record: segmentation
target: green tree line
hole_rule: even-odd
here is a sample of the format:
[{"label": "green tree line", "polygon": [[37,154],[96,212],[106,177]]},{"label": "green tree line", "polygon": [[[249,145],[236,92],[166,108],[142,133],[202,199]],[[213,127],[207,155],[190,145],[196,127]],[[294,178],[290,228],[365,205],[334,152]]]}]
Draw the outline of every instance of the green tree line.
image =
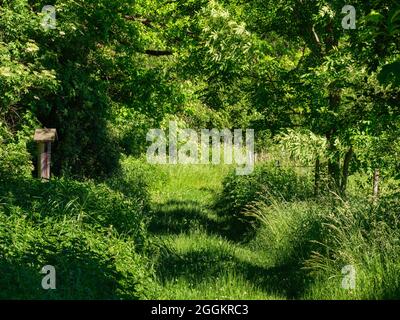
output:
[{"label": "green tree line", "polygon": [[[0,4],[0,114],[2,147],[10,157],[12,147],[20,159],[33,128],[41,126],[58,128],[59,138],[53,157],[56,174],[69,174],[80,178],[106,176],[118,169],[118,159],[121,153],[140,155],[146,150],[146,133],[149,128],[165,126],[166,121],[177,118],[186,126],[196,128],[255,128],[261,149],[271,137],[286,129],[303,130],[327,141],[314,160],[316,192],[319,184],[320,171],[326,167],[333,188],[344,194],[349,174],[358,170],[383,170],[384,174],[399,175],[399,83],[400,8],[398,1],[352,1],[356,14],[356,28],[347,30],[342,27],[344,1],[265,0],[243,1],[168,0],[156,1],[69,0],[55,1],[2,0]],[[50,4],[56,7],[56,28],[47,30],[40,25],[45,15],[40,10]],[[3,160],[3,169],[11,167]]]}]

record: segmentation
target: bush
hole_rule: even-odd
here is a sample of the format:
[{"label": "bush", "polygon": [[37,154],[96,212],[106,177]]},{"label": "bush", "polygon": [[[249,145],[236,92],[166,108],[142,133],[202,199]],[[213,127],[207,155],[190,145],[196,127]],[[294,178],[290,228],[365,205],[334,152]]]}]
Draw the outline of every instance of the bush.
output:
[{"label": "bush", "polygon": [[31,175],[33,168],[30,155],[26,148],[26,139],[20,136],[16,136],[12,135],[6,127],[0,121],[0,177],[11,176],[23,176],[27,177]]},{"label": "bush", "polygon": [[2,181],[0,188],[0,199],[5,202],[4,209],[6,213],[11,213],[13,209],[18,208],[28,214],[27,218],[37,223],[51,220],[60,221],[66,217],[78,220],[87,225],[114,229],[120,233],[128,234],[139,244],[143,245],[146,239],[145,230],[144,210],[148,207],[148,200],[145,191],[135,197],[128,197],[120,192],[113,190],[105,184],[96,184],[92,182],[79,182],[66,179],[53,179],[47,183],[43,183],[38,180],[32,179],[15,178]]},{"label": "bush", "polygon": [[276,167],[270,164],[264,164],[255,168],[254,172],[248,176],[238,176],[233,172],[224,179],[223,186],[223,190],[217,205],[224,213],[236,215],[242,213],[246,206],[255,201],[261,198],[266,201],[277,197],[284,201],[301,200],[309,198],[312,194],[312,182],[307,176],[298,174],[296,171],[290,168]]},{"label": "bush", "polygon": [[[38,224],[32,222],[15,207],[13,214],[6,216],[0,211],[0,268],[2,275],[0,279],[1,292],[0,299],[136,299],[145,297],[146,285],[149,281],[150,273],[146,260],[135,251],[135,243],[128,239],[122,239],[118,234],[111,230],[98,230],[84,226],[75,220],[69,219],[55,223],[54,221]],[[41,286],[41,282],[44,276],[40,271],[44,265],[53,265],[56,270],[56,290],[44,290]]]},{"label": "bush", "polygon": [[261,165],[257,166],[252,174],[247,176],[238,176],[232,171],[225,179],[223,183],[223,190],[216,203],[216,207],[221,215],[233,219],[235,231],[239,237],[248,233],[251,235],[252,225],[257,221],[251,216],[243,214],[252,203],[261,200],[270,205],[272,199],[278,198],[282,201],[290,201],[307,199],[313,195],[312,183],[308,176],[299,174],[294,170],[290,168],[280,167],[276,167],[268,163]]},{"label": "bush", "polygon": [[[45,183],[39,180],[20,176],[0,179],[0,273],[0,286],[4,288],[0,294],[0,298],[27,299],[129,299],[144,298],[147,293],[151,291],[151,271],[145,253],[148,246],[147,226],[145,213],[149,208],[149,168],[137,161],[131,160],[119,177],[122,182],[118,185],[119,180],[96,183],[92,181],[79,182],[63,178],[59,179],[55,178]],[[56,268],[57,278],[57,290],[44,291],[41,287],[41,279],[45,276],[38,272],[46,265],[52,265]]]}]

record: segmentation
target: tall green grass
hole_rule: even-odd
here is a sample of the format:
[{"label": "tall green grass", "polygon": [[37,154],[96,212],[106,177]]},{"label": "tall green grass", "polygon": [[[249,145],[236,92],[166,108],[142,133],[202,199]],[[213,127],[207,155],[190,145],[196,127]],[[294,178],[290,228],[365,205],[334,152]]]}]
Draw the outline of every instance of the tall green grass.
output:
[{"label": "tall green grass", "polygon": [[[389,197],[382,198],[377,206],[369,201],[362,199],[341,200],[323,219],[322,237],[318,242],[320,249],[312,253],[304,266],[311,271],[318,281],[307,293],[306,297],[337,299],[400,299],[400,220],[399,193]],[[354,266],[355,273],[355,288],[351,290],[343,290],[340,284],[343,277],[341,270],[346,265]]]},{"label": "tall green grass", "polygon": [[[375,202],[370,198],[366,177],[360,175],[350,180],[348,196],[343,199],[332,193],[325,193],[317,198],[313,194],[312,174],[286,167],[276,167],[270,163],[259,165],[251,176],[236,176],[229,166],[150,166],[141,159],[122,158],[120,173],[105,181],[75,181],[67,178],[53,179],[47,183],[21,175],[0,179],[0,299],[268,299],[395,299],[400,297],[400,205],[398,184],[394,181],[384,181],[380,200]],[[57,273],[57,290],[43,290],[41,286],[41,268],[45,265],[54,265]],[[342,267],[352,265],[356,271],[355,288],[350,290],[342,288]]]},{"label": "tall green grass", "polygon": [[229,220],[217,214],[213,208],[213,203],[217,198],[222,186],[221,182],[230,170],[231,166],[201,165],[167,165],[160,168],[166,175],[166,179],[153,190],[152,216],[149,229],[153,242],[157,247],[149,254],[152,258],[155,271],[155,278],[156,288],[154,292],[154,298],[161,299],[284,299],[285,295],[280,288],[268,287],[268,279],[276,276],[274,270],[269,270],[268,258],[262,252],[250,249],[235,241],[237,229],[233,228]]},{"label": "tall green grass", "polygon": [[[400,299],[400,258],[400,220],[399,191],[394,183],[390,183],[391,191],[387,190],[388,185],[384,186],[385,192],[378,202],[373,202],[364,190],[353,189],[344,200],[332,192],[319,197],[313,197],[311,191],[311,181],[302,178],[300,174],[289,169],[290,175],[278,174],[279,180],[270,179],[278,169],[265,165],[255,171],[255,176],[245,177],[230,177],[222,194],[224,202],[230,199],[235,210],[227,210],[235,216],[251,217],[257,220],[257,224],[251,223],[255,231],[248,245],[255,250],[265,250],[276,267],[287,270],[285,279],[288,284],[288,297],[303,299]],[[346,275],[342,273],[342,268],[349,265],[355,268],[355,289],[342,288],[342,281]],[[259,176],[270,177],[260,183],[265,189],[258,187]],[[299,182],[304,183],[304,187],[300,187]],[[290,189],[284,186],[291,185]]]},{"label": "tall green grass", "polygon": [[[15,299],[133,299],[146,298],[151,291],[152,273],[149,261],[145,254],[150,241],[147,232],[147,217],[149,210],[149,184],[146,180],[152,170],[134,161],[123,164],[126,171],[121,173],[119,186],[114,179],[102,183],[91,181],[79,182],[64,178],[59,179],[55,178],[46,183],[27,177],[2,178],[0,182],[0,271],[0,298]],[[52,265],[56,268],[57,290],[42,290],[41,279],[45,276],[39,272],[44,265]]]}]

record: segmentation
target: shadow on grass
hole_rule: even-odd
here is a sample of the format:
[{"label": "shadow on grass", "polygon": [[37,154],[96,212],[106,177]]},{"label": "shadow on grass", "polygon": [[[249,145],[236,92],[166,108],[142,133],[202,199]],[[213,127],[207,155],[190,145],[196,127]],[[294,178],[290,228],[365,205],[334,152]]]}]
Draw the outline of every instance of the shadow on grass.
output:
[{"label": "shadow on grass", "polygon": [[[297,299],[302,297],[305,292],[312,284],[313,280],[302,267],[305,256],[309,255],[317,246],[308,240],[313,239],[319,239],[320,226],[318,221],[313,221],[308,228],[303,228],[301,233],[296,233],[291,240],[294,244],[290,250],[278,254],[275,266],[264,266],[248,261],[243,261],[231,253],[221,248],[208,248],[190,251],[183,255],[178,255],[172,251],[164,250],[158,260],[157,273],[158,277],[164,282],[182,277],[192,284],[199,284],[203,282],[210,281],[229,272],[239,275],[254,285],[268,293],[287,297],[289,299]],[[248,224],[248,220],[239,221],[236,217],[230,218],[210,215],[207,208],[195,201],[178,201],[174,200],[157,206],[153,212],[150,223],[150,231],[157,235],[172,235],[185,234],[189,236],[193,231],[201,230],[211,235],[216,235],[234,243],[245,242],[252,237],[251,231],[255,232],[255,227]]]},{"label": "shadow on grass", "polygon": [[149,230],[152,233],[158,235],[172,234],[176,235],[184,233],[188,234],[194,231],[202,230],[211,235],[218,235],[232,241],[239,242],[246,241],[247,236],[252,228],[249,226],[247,221],[241,221],[233,217],[214,217],[208,213],[210,209],[198,202],[194,201],[188,201],[170,200],[165,203],[155,205],[150,217]]},{"label": "shadow on grass", "polygon": [[183,255],[176,255],[169,253],[160,258],[157,270],[157,274],[160,280],[164,283],[179,278],[183,278],[188,282],[194,284],[199,284],[203,282],[214,282],[216,278],[227,275],[227,270],[242,277],[257,287],[269,294],[274,295],[284,296],[289,299],[295,299],[300,298],[308,286],[309,279],[306,275],[298,266],[286,264],[270,267],[265,267],[254,264],[247,261],[243,261],[229,253],[212,248],[210,249],[198,250],[189,252]]},{"label": "shadow on grass", "polygon": [[219,226],[219,222],[208,217],[206,210],[202,205],[195,201],[181,201],[171,200],[162,204],[157,204],[154,208],[150,220],[149,231],[155,234],[173,234],[188,233],[197,229],[201,228],[209,231],[213,231],[217,230]]}]

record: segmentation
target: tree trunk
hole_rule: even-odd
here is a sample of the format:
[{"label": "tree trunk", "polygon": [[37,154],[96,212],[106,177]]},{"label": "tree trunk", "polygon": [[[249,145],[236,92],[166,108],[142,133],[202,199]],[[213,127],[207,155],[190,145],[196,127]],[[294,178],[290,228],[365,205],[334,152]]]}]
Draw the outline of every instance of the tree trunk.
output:
[{"label": "tree trunk", "polygon": [[341,194],[344,195],[346,191],[349,173],[349,167],[353,154],[353,149],[351,146],[350,148],[347,152],[344,159],[342,172],[341,187]]},{"label": "tree trunk", "polygon": [[373,200],[375,204],[378,200],[379,196],[379,185],[380,173],[379,169],[375,169],[374,171],[373,178]]},{"label": "tree trunk", "polygon": [[[340,193],[341,189],[341,185],[340,182],[341,178],[340,161],[340,155],[335,144],[335,138],[337,133],[337,129],[339,125],[336,121],[333,121],[332,126],[326,135],[327,140],[328,144],[329,157],[328,164],[328,172],[330,177],[330,181],[331,187],[334,192]],[[335,86],[329,87],[329,101],[330,111],[336,112],[340,106],[341,98],[341,89]]]},{"label": "tree trunk", "polygon": [[317,157],[315,163],[314,181],[314,196],[318,196],[319,195],[320,183],[320,161],[319,157]]},{"label": "tree trunk", "polygon": [[330,156],[328,160],[328,171],[330,182],[329,180],[330,188],[334,190],[332,191],[339,192],[340,192],[340,156],[336,147],[334,143],[334,139],[332,135],[328,135],[327,137],[328,143],[328,148]]}]

